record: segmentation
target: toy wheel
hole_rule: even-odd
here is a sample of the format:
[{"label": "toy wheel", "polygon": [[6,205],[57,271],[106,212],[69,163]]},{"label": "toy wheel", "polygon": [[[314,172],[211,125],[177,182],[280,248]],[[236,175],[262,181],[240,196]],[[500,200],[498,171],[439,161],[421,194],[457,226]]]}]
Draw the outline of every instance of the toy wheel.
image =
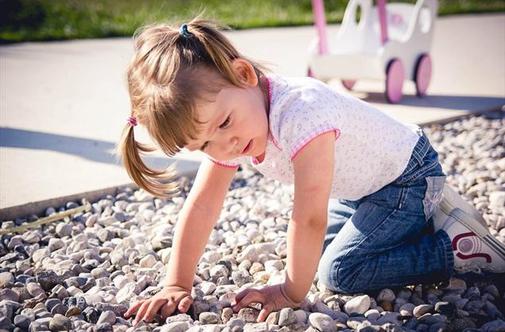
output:
[{"label": "toy wheel", "polygon": [[416,87],[416,95],[419,97],[425,96],[428,87],[431,79],[432,71],[432,64],[431,57],[427,54],[422,54],[418,59],[416,65],[414,75],[414,80]]},{"label": "toy wheel", "polygon": [[307,70],[307,77],[311,77],[314,78],[314,75],[310,67],[308,67]]},{"label": "toy wheel", "polygon": [[395,103],[399,102],[402,98],[402,90],[404,79],[404,68],[402,62],[396,58],[391,60],[387,66],[386,71],[386,87],[385,92],[386,98],[389,103]]},{"label": "toy wheel", "polygon": [[341,84],[348,90],[351,91],[353,88],[356,82],[356,80],[341,80]]}]

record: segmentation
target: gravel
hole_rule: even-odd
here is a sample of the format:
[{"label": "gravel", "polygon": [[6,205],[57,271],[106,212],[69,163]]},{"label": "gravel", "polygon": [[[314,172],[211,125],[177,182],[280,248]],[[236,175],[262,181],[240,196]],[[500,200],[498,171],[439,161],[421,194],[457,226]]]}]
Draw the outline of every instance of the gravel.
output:
[{"label": "gravel", "polygon": [[[435,284],[413,285],[399,289],[385,289],[365,294],[336,294],[324,288],[316,279],[302,307],[298,309],[284,309],[269,316],[266,322],[255,323],[260,307],[244,308],[234,314],[230,307],[234,294],[247,287],[273,284],[283,282],[286,257],[286,235],[293,197],[293,187],[264,178],[246,166],[237,175],[226,198],[221,216],[211,235],[198,267],[193,290],[194,303],[188,314],[177,313],[163,321],[158,316],[153,323],[142,323],[135,328],[123,316],[130,303],[153,295],[160,289],[159,285],[165,276],[165,266],[169,259],[176,216],[183,203],[191,184],[189,179],[181,179],[182,194],[170,200],[160,200],[140,190],[127,189],[114,196],[108,196],[92,204],[92,211],[15,235],[2,235],[0,243],[0,330],[15,331],[152,331],[160,332],[191,331],[335,331],[347,330],[368,331],[505,331],[505,287],[502,276],[457,276],[448,281]],[[454,187],[483,214],[492,234],[505,243],[505,117],[503,112],[492,112],[441,125],[434,125],[424,128],[439,153],[450,184]],[[36,220],[39,216],[29,216],[2,222],[1,228],[5,229]],[[81,202],[69,202],[62,207],[47,207],[45,215],[77,207]]]}]

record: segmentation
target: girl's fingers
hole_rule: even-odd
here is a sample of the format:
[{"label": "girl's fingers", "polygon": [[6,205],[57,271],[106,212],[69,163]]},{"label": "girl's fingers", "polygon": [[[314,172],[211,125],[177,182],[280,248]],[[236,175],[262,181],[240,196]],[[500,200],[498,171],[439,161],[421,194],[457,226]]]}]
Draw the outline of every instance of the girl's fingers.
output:
[{"label": "girl's fingers", "polygon": [[234,307],[234,310],[238,310],[243,307],[245,307],[252,303],[263,303],[264,301],[262,294],[259,290],[253,289],[248,289],[248,291],[237,303]]},{"label": "girl's fingers", "polygon": [[124,316],[125,318],[129,318],[132,314],[136,312],[137,310],[142,304],[146,300],[142,300],[135,303],[125,312]]},{"label": "girl's fingers", "polygon": [[168,317],[174,312],[176,307],[175,303],[171,300],[168,301],[168,302],[164,304],[161,308],[161,315],[164,321],[167,317]]},{"label": "girl's fingers", "polygon": [[150,322],[156,314],[161,307],[167,302],[167,299],[157,298],[159,299],[153,299],[150,303],[146,312],[145,316],[145,320],[148,322]]},{"label": "girl's fingers", "polygon": [[134,325],[143,320],[147,311],[149,304],[150,301],[145,301],[141,306],[137,313],[137,314],[133,322]]},{"label": "girl's fingers", "polygon": [[267,305],[263,307],[258,316],[257,322],[263,322],[267,319],[268,315],[272,312],[272,308],[269,306]]},{"label": "girl's fingers", "polygon": [[193,301],[191,297],[187,296],[186,295],[179,303],[178,308],[180,312],[185,313],[188,311]]}]

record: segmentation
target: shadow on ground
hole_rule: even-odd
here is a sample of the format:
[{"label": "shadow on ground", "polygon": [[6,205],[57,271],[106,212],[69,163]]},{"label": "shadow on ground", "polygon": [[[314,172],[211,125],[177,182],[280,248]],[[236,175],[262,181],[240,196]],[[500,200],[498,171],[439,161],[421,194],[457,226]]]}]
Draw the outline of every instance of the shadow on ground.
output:
[{"label": "shadow on ground", "polygon": [[[65,135],[61,135],[6,127],[0,127],[0,147],[17,148],[54,151],[77,156],[96,162],[109,164],[122,165],[115,155],[115,143],[99,140],[74,137]],[[149,167],[162,168],[166,168],[171,163],[167,158],[148,156],[142,157]]]},{"label": "shadow on ground", "polygon": [[[505,98],[496,97],[470,96],[429,95],[421,98],[414,95],[404,95],[402,101],[397,105],[406,105],[416,107],[420,107],[441,108],[451,110],[472,110],[487,111],[495,109],[499,109],[505,105]],[[364,99],[366,101],[381,104],[388,104],[383,93],[369,92]],[[358,90],[359,93],[363,92]]]}]

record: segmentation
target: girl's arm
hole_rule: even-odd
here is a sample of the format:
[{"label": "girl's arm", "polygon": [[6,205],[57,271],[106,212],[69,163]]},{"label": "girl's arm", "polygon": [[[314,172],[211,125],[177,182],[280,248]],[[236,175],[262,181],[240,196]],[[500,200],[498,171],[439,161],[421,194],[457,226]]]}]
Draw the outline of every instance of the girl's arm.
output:
[{"label": "girl's arm", "polygon": [[223,202],[233,177],[236,172],[236,168],[231,168],[220,166],[205,158],[198,171],[196,178],[182,209],[179,214],[179,219],[176,225],[173,244],[167,271],[167,276],[165,280],[165,285],[176,285],[191,290],[193,283],[196,267],[201,256],[202,255],[213,227],[218,219],[222,208]]},{"label": "girl's arm", "polygon": [[287,242],[287,275],[285,284],[269,286],[260,289],[248,288],[236,295],[233,310],[237,312],[251,303],[262,303],[263,306],[258,316],[258,321],[265,321],[270,312],[279,310],[285,307],[296,307],[302,303],[312,284],[321,254],[327,223],[327,206],[332,183],[334,162],[335,131],[319,135],[311,141],[294,157],[295,189],[294,206],[291,220],[288,227]]},{"label": "girl's arm", "polygon": [[295,302],[302,302],[309,290],[315,276],[322,251],[327,224],[327,207],[333,179],[334,163],[335,131],[331,131],[320,135],[312,140],[296,155],[294,161],[295,185],[294,202],[292,219],[288,226],[287,241],[287,275],[284,289],[290,299]]}]

